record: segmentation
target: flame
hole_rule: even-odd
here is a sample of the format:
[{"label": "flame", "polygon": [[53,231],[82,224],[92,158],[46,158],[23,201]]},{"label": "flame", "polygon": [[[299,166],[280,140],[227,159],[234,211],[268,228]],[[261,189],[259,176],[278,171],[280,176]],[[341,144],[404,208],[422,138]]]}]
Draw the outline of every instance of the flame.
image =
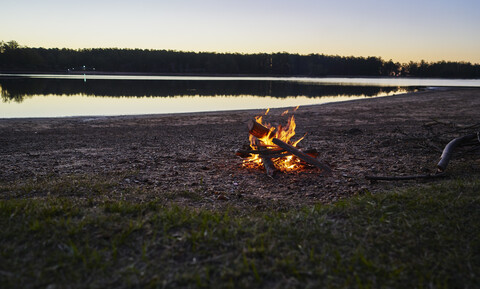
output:
[{"label": "flame", "polygon": [[[282,151],[279,147],[272,142],[273,138],[277,138],[296,147],[297,145],[305,136],[295,141],[290,141],[295,135],[296,124],[295,122],[295,118],[292,114],[289,118],[286,126],[279,125],[275,127],[264,121],[263,116],[254,117],[257,122],[270,129],[269,134],[259,139],[249,134],[250,147],[254,150],[268,149]],[[276,168],[282,171],[289,171],[298,169],[301,165],[300,160],[292,155],[282,157],[272,158],[272,160]],[[261,158],[258,154],[251,154],[250,158],[244,160],[244,166],[249,167],[256,167],[264,165]],[[280,115],[283,116],[288,114],[290,110],[286,110]],[[269,109],[267,109],[264,115],[269,114]],[[297,110],[298,106],[293,111],[293,112]]]}]

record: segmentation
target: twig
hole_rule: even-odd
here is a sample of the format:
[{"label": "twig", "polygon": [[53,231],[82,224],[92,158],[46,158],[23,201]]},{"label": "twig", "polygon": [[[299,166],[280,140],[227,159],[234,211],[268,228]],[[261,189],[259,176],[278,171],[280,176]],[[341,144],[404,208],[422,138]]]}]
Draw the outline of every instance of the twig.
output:
[{"label": "twig", "polygon": [[480,145],[476,145],[476,146],[470,149],[465,151],[464,154],[468,154],[476,151],[480,149]]},{"label": "twig", "polygon": [[475,124],[470,125],[466,126],[460,128],[464,129],[470,129],[480,126],[480,123],[477,123]]},{"label": "twig", "polygon": [[365,179],[377,181],[377,180],[394,181],[408,180],[421,179],[427,179],[440,178],[445,176],[445,173],[438,173],[434,174],[417,175],[403,176],[365,176]]}]

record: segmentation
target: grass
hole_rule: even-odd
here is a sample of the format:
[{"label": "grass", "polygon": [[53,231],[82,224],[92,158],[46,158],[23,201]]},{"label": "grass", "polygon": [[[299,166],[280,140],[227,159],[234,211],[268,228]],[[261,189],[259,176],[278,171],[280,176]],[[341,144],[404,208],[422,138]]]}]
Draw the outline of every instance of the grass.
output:
[{"label": "grass", "polygon": [[[353,198],[330,205],[322,205],[279,212],[269,209],[251,213],[233,208],[216,211],[169,205],[163,201],[132,202],[107,198],[101,200],[101,192],[112,188],[108,180],[102,178],[87,185],[84,177],[70,177],[62,182],[57,180],[33,185],[29,183],[0,186],[0,193],[15,191],[27,196],[33,191],[53,191],[41,198],[14,197],[0,200],[0,282],[2,288],[31,288],[36,287],[59,288],[109,288],[176,288],[180,287],[219,288],[477,288],[480,283],[480,184],[479,178],[454,179],[419,187]],[[91,190],[97,199],[77,198],[78,190]]]}]

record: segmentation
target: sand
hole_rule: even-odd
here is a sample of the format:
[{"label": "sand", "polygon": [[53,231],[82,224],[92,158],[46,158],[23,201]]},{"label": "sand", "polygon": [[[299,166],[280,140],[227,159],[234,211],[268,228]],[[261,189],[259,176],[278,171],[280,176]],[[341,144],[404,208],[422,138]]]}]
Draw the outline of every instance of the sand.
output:
[{"label": "sand", "polygon": [[[242,160],[234,152],[248,144],[247,120],[264,112],[259,110],[140,116],[50,118],[34,119],[0,119],[0,182],[5,185],[32,183],[55,179],[66,180],[74,178],[110,179],[114,183],[104,194],[110,198],[122,198],[136,203],[154,199],[197,207],[239,206],[283,208],[333,202],[356,195],[394,189],[401,186],[424,185],[427,181],[387,182],[369,182],[364,175],[405,175],[434,173],[443,147],[452,139],[479,130],[480,89],[446,89],[424,91],[387,97],[300,107],[295,114],[298,136],[306,135],[300,145],[305,148],[315,148],[320,152],[319,159],[331,166],[333,174],[327,177],[318,169],[307,167],[297,172],[279,173],[272,178],[268,177],[261,168],[249,169],[242,166]],[[453,175],[479,169],[478,153],[457,155],[446,171]],[[10,191],[3,192],[0,198],[35,198],[48,197],[50,191],[28,192]],[[273,109],[267,119],[273,123],[285,123],[287,118],[279,116],[283,109]],[[88,198],[88,193],[57,192],[60,196]]]}]

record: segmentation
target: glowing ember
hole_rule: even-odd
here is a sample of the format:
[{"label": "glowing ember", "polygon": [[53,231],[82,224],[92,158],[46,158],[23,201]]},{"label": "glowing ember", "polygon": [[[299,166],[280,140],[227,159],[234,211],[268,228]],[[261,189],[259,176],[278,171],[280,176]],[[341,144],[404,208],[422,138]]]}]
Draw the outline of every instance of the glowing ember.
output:
[{"label": "glowing ember", "polygon": [[[276,145],[271,141],[275,138],[279,139],[286,143],[290,144],[295,147],[304,137],[301,138],[295,141],[291,141],[292,137],[294,137],[296,125],[294,115],[288,118],[288,122],[286,126],[279,125],[276,127],[271,126],[269,123],[265,123],[262,116],[255,117],[256,122],[257,122],[270,130],[268,134],[260,138],[256,138],[253,134],[249,136],[250,146],[253,150],[264,150],[268,149],[274,152],[278,149],[279,155],[283,150]],[[283,171],[288,171],[295,170],[301,167],[301,163],[299,159],[292,155],[271,158],[271,159],[277,169]],[[254,168],[263,165],[262,158],[257,154],[250,154],[252,155],[243,162],[244,166]],[[286,115],[290,112],[287,110],[281,114],[282,116]],[[269,109],[266,110],[265,115],[269,114]],[[298,109],[298,105],[293,111],[294,112]]]}]

